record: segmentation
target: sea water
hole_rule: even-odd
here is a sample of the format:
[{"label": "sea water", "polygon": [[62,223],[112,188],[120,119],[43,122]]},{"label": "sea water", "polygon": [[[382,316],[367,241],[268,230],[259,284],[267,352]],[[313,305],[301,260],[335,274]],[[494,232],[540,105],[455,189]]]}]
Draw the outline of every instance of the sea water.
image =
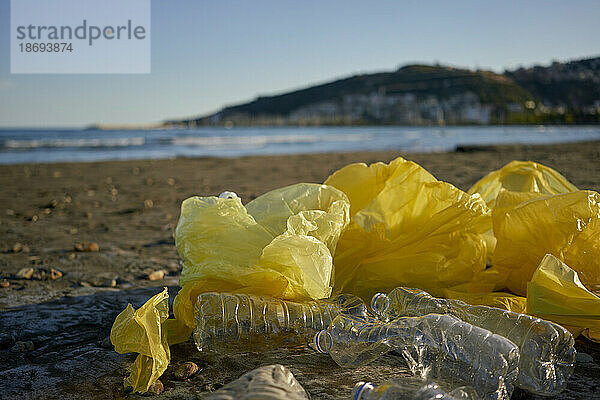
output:
[{"label": "sea water", "polygon": [[0,164],[82,161],[146,159],[161,159],[179,157],[237,157],[241,156],[360,151],[369,150],[395,150],[405,152],[432,152],[453,151],[457,146],[511,143],[545,144],[593,140],[600,140],[600,126],[529,126],[407,127],[397,126],[375,127],[235,127],[230,129],[218,127],[206,127],[191,129],[164,129],[134,130],[36,129],[0,130]]}]

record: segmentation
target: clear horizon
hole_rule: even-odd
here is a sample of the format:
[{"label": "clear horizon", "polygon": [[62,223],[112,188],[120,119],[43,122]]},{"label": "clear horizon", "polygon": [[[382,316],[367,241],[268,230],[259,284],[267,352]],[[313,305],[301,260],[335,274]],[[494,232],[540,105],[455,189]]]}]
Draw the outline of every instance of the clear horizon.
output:
[{"label": "clear horizon", "polygon": [[218,110],[224,106],[249,101],[259,96],[281,93],[357,74],[393,70],[410,63],[439,64],[475,69],[487,69],[499,72],[518,67],[599,56],[600,50],[597,40],[600,35],[600,2],[583,0],[567,3],[551,1],[533,1],[486,4],[470,0],[452,4],[438,1],[429,3],[384,1],[373,4],[357,2],[307,1],[299,9],[274,1],[259,1],[247,4],[196,2],[192,1],[152,2],[152,74],[145,75],[11,75],[9,54],[10,0],[0,0],[0,52],[5,55],[0,63],[0,128],[80,127],[97,123],[110,125],[151,124],[165,120],[204,115]]}]

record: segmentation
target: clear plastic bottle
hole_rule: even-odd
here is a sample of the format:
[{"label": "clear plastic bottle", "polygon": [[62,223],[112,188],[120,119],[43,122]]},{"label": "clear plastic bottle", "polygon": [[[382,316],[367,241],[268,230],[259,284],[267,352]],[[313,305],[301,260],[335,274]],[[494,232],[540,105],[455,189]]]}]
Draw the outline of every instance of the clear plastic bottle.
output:
[{"label": "clear plastic bottle", "polygon": [[430,314],[422,317],[402,317],[386,323],[373,319],[339,314],[328,328],[317,333],[313,340],[313,346],[317,351],[329,354],[338,365],[345,367],[355,367],[372,361],[381,355],[393,350],[401,353],[413,373],[424,379],[430,378],[441,379],[453,387],[465,385],[473,387],[482,399],[508,399],[513,389],[513,385],[518,373],[519,354],[517,346],[508,339],[462,321],[451,315]]},{"label": "clear plastic bottle", "polygon": [[194,333],[194,340],[199,351],[213,348],[223,349],[228,347],[239,348],[241,344],[246,348],[260,346],[261,348],[285,345],[297,345],[306,344],[317,331],[326,328],[338,314],[343,313],[360,316],[365,316],[369,312],[362,300],[353,295],[341,295],[328,299],[299,303],[254,295],[219,293],[210,292],[199,295],[195,307],[196,327]]},{"label": "clear plastic bottle", "polygon": [[478,396],[472,388],[468,387],[459,387],[447,393],[435,382],[408,382],[405,380],[401,381],[391,382],[375,387],[371,382],[359,382],[354,386],[351,397],[352,400],[477,400]]},{"label": "clear plastic bottle", "polygon": [[394,319],[400,316],[419,316],[431,313],[451,314],[466,322],[480,327],[507,338],[519,347],[520,355],[519,373],[516,384],[520,388],[542,395],[555,395],[564,388],[573,372],[576,352],[572,335],[568,330],[557,324],[527,315],[485,306],[472,306],[458,300],[436,298],[421,290],[399,287],[386,294],[375,294],[371,304],[374,312],[384,320]]}]

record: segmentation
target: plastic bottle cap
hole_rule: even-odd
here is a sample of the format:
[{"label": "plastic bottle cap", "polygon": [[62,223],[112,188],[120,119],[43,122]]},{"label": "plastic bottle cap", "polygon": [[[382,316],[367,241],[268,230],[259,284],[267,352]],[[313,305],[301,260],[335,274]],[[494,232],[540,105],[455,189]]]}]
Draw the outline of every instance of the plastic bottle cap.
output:
[{"label": "plastic bottle cap", "polygon": [[321,330],[315,334],[314,339],[314,346],[318,353],[329,353],[332,347],[333,343],[331,336],[326,330]]},{"label": "plastic bottle cap", "polygon": [[353,389],[353,395],[352,399],[355,400],[360,400],[364,394],[373,390],[374,390],[374,385],[370,382],[363,382],[361,381],[356,384]]},{"label": "plastic bottle cap", "polygon": [[376,314],[381,314],[385,312],[389,307],[390,303],[389,299],[387,295],[383,293],[376,293],[373,297],[371,303],[371,307]]}]

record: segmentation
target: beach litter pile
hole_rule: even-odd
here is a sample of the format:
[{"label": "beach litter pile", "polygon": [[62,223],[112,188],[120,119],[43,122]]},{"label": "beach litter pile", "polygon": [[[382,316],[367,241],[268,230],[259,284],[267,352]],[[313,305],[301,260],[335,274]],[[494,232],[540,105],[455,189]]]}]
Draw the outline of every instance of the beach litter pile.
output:
[{"label": "beach litter pile", "polygon": [[[192,335],[199,351],[235,352],[245,349],[309,345],[344,368],[356,368],[392,353],[403,360],[415,378],[410,382],[399,379],[378,386],[357,382],[352,399],[424,398],[509,399],[515,386],[530,393],[551,396],[563,390],[572,374],[575,361],[574,337],[582,335],[593,341],[600,341],[600,298],[592,292],[600,290],[600,194],[578,189],[559,173],[538,163],[514,161],[484,177],[466,192],[436,178],[417,164],[399,157],[388,164],[351,164],[332,174],[323,184],[302,183],[270,191],[245,205],[232,191],[217,197],[193,197],[184,201],[175,235],[176,248],[184,263],[179,291],[174,300],[171,319],[166,288],[137,310],[130,305],[116,318],[110,338],[118,353],[139,352],[124,385],[145,393],[169,366],[171,345],[187,341]],[[298,389],[299,384],[285,367],[269,366],[274,372],[266,374]],[[253,398],[285,398],[280,394],[263,394]],[[247,394],[250,386],[231,384]],[[230,391],[221,398],[239,398]],[[280,384],[257,384],[259,392],[267,386]],[[302,389],[289,398],[302,398]]]}]

